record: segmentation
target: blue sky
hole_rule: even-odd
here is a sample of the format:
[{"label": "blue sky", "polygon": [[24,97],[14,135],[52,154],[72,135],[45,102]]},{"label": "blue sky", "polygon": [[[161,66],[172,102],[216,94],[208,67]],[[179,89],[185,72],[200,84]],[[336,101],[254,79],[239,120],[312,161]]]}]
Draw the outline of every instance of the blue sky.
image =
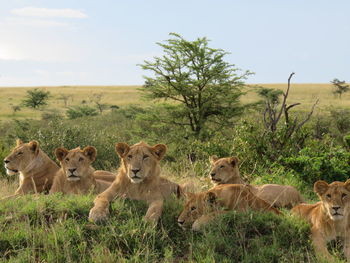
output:
[{"label": "blue sky", "polygon": [[163,0],[133,0],[127,1],[113,0],[0,0],[0,86],[73,85],[143,85],[142,75],[147,74],[136,65],[155,56],[162,55],[162,50],[155,44],[169,38],[169,32],[175,32],[190,40],[205,36],[212,41],[210,45],[215,48],[221,48],[231,53],[225,59],[242,69],[255,72],[254,76],[249,77],[248,83],[278,83],[285,82],[292,71],[297,72],[292,81],[302,83],[325,83],[335,78],[350,81],[350,0],[342,0],[186,0],[169,1]]}]

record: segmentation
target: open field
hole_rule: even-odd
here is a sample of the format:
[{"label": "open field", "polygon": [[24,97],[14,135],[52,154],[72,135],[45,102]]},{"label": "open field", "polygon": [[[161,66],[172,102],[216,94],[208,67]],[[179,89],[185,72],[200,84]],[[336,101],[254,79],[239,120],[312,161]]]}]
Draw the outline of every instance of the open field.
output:
[{"label": "open field", "polygon": [[[70,96],[68,100],[67,107],[80,105],[84,102],[88,105],[92,105],[91,98],[97,94],[103,94],[100,102],[110,105],[124,106],[127,105],[147,105],[149,102],[142,100],[138,91],[139,86],[63,86],[59,87],[37,87],[51,92],[51,96],[48,107],[45,108],[46,111],[55,110],[63,112],[66,110],[63,99],[59,99],[62,94]],[[319,102],[317,111],[332,106],[345,108],[350,106],[350,93],[345,93],[341,99],[335,98],[331,92],[332,88],[332,84],[292,84],[290,91],[289,103],[301,102],[299,109],[308,110],[318,98]],[[13,114],[12,105],[19,105],[25,96],[27,90],[36,88],[34,87],[0,87],[0,119],[8,119],[13,117],[20,118],[40,118],[42,111],[34,110],[22,107],[20,111]],[[259,100],[258,96],[254,92],[254,86],[260,86],[285,90],[287,85],[285,84],[260,84],[256,85],[249,85],[248,92],[242,99],[242,103],[249,103]]]}]

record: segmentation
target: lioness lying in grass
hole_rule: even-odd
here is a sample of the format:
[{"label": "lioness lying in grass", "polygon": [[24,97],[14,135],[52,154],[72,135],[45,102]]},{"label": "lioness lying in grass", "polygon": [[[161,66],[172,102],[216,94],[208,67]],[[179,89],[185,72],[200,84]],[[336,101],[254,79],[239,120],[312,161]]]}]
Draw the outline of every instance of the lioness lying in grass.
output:
[{"label": "lioness lying in grass", "polygon": [[106,171],[95,171],[90,164],[96,159],[97,152],[95,148],[91,146],[87,146],[82,151],[79,147],[69,151],[64,148],[56,148],[55,153],[57,158],[60,162],[61,168],[57,173],[52,186],[50,193],[62,192],[66,194],[86,194],[92,191],[96,193],[100,193],[108,188],[111,184],[111,182],[95,179],[99,176],[97,175],[111,177],[115,178],[115,175]]},{"label": "lioness lying in grass", "polygon": [[109,213],[109,204],[116,196],[145,201],[150,205],[145,216],[145,220],[153,222],[157,222],[162,212],[164,199],[168,198],[173,193],[180,196],[181,190],[179,185],[168,180],[160,176],[160,167],[159,163],[164,157],[167,147],[163,144],[158,144],[154,146],[150,146],[143,142],[130,146],[125,143],[120,143],[116,144],[116,151],[121,159],[121,163],[116,180],[112,184],[107,190],[97,196],[94,202],[94,206],[90,211],[89,220],[94,222],[106,219]]},{"label": "lioness lying in grass", "polygon": [[[292,186],[287,185],[269,184],[259,186],[252,186],[252,192],[259,197],[273,205],[274,207],[283,208],[290,208],[304,201],[300,193]],[[245,184],[244,180],[240,176],[238,165],[239,161],[237,157],[219,158],[216,156],[211,156],[210,161],[212,165],[210,173],[210,177],[214,185],[229,184]]]},{"label": "lioness lying in grass", "polygon": [[311,237],[315,251],[318,257],[325,258],[327,262],[334,261],[333,257],[330,254],[327,249],[327,242],[335,239],[338,237],[342,238],[344,242],[344,254],[348,261],[350,261],[350,178],[345,183],[341,182],[334,182],[329,184],[324,181],[317,181],[314,185],[314,189],[321,201],[315,204],[302,204],[295,206],[292,210],[293,213],[298,215],[307,220],[311,225]]},{"label": "lioness lying in grass", "polygon": [[276,214],[280,214],[280,211],[270,206],[270,204],[253,194],[250,186],[239,184],[222,184],[224,185],[219,185],[212,188],[208,191],[194,194],[192,193],[186,193],[188,199],[181,214],[178,218],[178,224],[182,227],[188,225],[192,225],[192,230],[198,230],[203,226],[215,218],[218,214],[223,213],[229,210],[246,211],[247,209],[251,209],[259,211],[270,211]]}]

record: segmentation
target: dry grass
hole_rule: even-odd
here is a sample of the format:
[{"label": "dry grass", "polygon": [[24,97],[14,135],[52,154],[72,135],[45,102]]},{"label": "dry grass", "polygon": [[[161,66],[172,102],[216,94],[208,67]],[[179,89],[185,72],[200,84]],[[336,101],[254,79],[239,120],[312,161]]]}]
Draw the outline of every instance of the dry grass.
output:
[{"label": "dry grass", "polygon": [[[103,94],[101,102],[111,105],[123,106],[126,105],[146,105],[148,102],[141,100],[138,90],[139,86],[62,86],[60,87],[37,87],[51,92],[52,95],[49,101],[49,106],[44,110],[57,110],[62,112],[66,111],[64,101],[59,99],[61,94],[70,95],[68,102],[68,106],[82,105],[83,101],[92,106],[91,98],[96,94]],[[330,106],[343,107],[350,107],[350,93],[344,94],[342,99],[335,98],[332,93],[332,84],[292,84],[289,99],[289,103],[301,102],[301,104],[298,108],[307,111],[318,98],[319,100],[318,110],[323,110]],[[12,108],[13,105],[19,105],[25,96],[27,90],[35,88],[33,87],[18,87],[14,88],[9,87],[5,88],[0,88],[0,119],[19,118],[40,118],[42,111],[32,110],[25,108],[14,114]],[[254,85],[251,85],[247,94],[243,97],[242,102],[247,103],[257,101],[258,97],[254,91]],[[258,84],[260,86],[285,90],[287,85],[285,84]]]},{"label": "dry grass", "polygon": [[13,181],[8,181],[4,179],[0,179],[0,200],[3,197],[8,196],[14,194],[14,193],[18,186],[18,182],[17,180]]}]

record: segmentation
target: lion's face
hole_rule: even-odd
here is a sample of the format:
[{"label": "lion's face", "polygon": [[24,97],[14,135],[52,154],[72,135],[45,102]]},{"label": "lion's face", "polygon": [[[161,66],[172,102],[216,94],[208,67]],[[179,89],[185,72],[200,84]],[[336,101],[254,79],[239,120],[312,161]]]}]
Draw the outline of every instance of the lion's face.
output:
[{"label": "lion's face", "polygon": [[349,216],[350,212],[350,179],[345,182],[346,183],[340,182],[334,182],[329,184],[324,181],[317,181],[314,185],[314,191],[318,194],[327,213],[332,220],[340,220]]},{"label": "lion's face", "polygon": [[122,160],[127,175],[132,183],[140,183],[157,172],[159,172],[159,162],[164,156],[166,152],[166,146],[163,144],[158,144],[152,147],[143,142],[130,146],[125,143],[117,143],[115,148],[117,153]]},{"label": "lion's face", "polygon": [[224,184],[228,182],[231,178],[235,177],[239,177],[239,172],[238,163],[239,161],[237,157],[221,158],[220,159],[216,156],[215,155],[210,157],[210,161],[212,166],[211,170],[209,174],[210,178],[214,184]]},{"label": "lion's face", "polygon": [[186,193],[187,199],[183,210],[178,218],[178,222],[179,226],[184,227],[191,225],[199,218],[203,215],[209,212],[215,202],[216,198],[216,197],[215,193],[211,192],[207,192],[205,193]]},{"label": "lion's face", "polygon": [[39,152],[39,143],[35,141],[31,141],[28,143],[24,143],[20,140],[17,140],[17,145],[8,156],[4,159],[4,163],[6,171],[8,175],[14,175],[21,171],[23,171],[31,165],[35,160]]},{"label": "lion's face", "polygon": [[78,181],[80,180],[89,173],[91,163],[95,160],[97,153],[96,149],[91,146],[87,146],[82,151],[79,147],[75,149],[69,151],[64,148],[58,148],[54,151],[57,158],[60,162],[63,170],[66,176],[68,181]]}]

